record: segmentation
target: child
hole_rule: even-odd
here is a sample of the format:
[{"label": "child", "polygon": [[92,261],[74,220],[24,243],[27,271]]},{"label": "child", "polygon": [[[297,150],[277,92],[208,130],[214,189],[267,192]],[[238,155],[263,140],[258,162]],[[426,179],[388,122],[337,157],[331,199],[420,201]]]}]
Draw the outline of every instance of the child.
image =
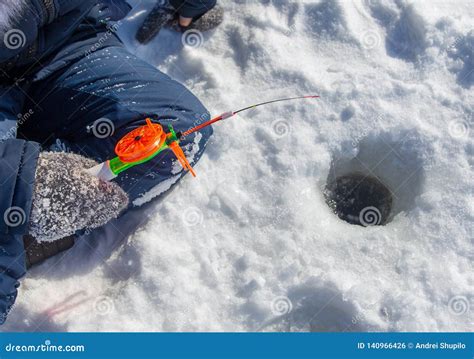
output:
[{"label": "child", "polygon": [[[123,18],[130,9],[125,1],[113,0],[59,0],[47,2],[42,0],[0,0],[0,181],[2,185],[0,195],[0,313],[0,324],[4,322],[17,296],[18,280],[26,273],[24,238],[27,245],[36,242],[52,243],[86,228],[95,228],[160,194],[160,182],[175,183],[185,174],[177,169],[174,156],[168,151],[144,164],[134,167],[110,182],[104,182],[89,174],[86,169],[113,156],[116,142],[131,130],[143,125],[147,116],[164,125],[172,124],[177,131],[186,130],[196,122],[210,117],[207,110],[195,96],[183,86],[126,50],[115,34],[120,22],[112,23]],[[201,157],[212,130],[208,128],[196,136],[190,136],[180,143],[187,152],[193,152],[192,163]]]}]

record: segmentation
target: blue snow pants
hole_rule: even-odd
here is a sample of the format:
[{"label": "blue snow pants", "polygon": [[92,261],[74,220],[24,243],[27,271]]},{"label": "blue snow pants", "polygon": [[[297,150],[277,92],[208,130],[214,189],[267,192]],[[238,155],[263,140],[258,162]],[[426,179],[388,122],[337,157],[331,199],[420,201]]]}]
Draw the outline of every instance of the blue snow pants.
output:
[{"label": "blue snow pants", "polygon": [[[51,149],[72,151],[101,162],[114,157],[114,145],[124,135],[145,123],[144,119],[149,117],[165,126],[172,123],[176,131],[183,131],[209,118],[209,113],[197,98],[182,85],[126,50],[116,35],[116,28],[107,19],[116,21],[124,17],[129,8],[123,0],[58,0],[52,1],[32,0],[26,12],[14,25],[25,35],[23,47],[7,47],[8,41],[0,40],[0,188],[0,282],[0,325],[4,322],[16,298],[19,279],[26,273],[23,237],[28,231],[29,215],[32,203],[37,159],[40,152]],[[124,223],[135,211],[142,210],[145,206],[137,207],[160,194],[163,187],[162,182],[172,178],[174,183],[184,176],[170,151],[164,151],[149,162],[135,167],[120,175],[115,180],[129,195],[131,201],[130,208],[119,220]],[[192,164],[199,159],[212,132],[210,127],[195,135],[191,135],[181,142]],[[107,225],[93,231],[99,235],[107,230]],[[130,227],[137,226],[135,221]]]},{"label": "blue snow pants", "polygon": [[[91,52],[90,49],[102,38],[107,37],[106,33],[97,33],[86,39],[79,42],[73,41],[62,49],[52,62],[43,70],[46,78],[35,81],[28,92],[28,99],[24,106],[24,112],[33,109],[33,115],[19,128],[18,136],[27,140],[39,142],[45,150],[58,143],[65,149],[102,162],[115,156],[114,148],[118,140],[132,130],[144,124],[147,116],[166,127],[171,123],[176,131],[183,131],[211,117],[206,109],[196,97],[185,87],[146,62],[129,53],[115,36],[110,37],[100,48]],[[149,198],[154,188],[163,181],[173,176],[172,167],[176,160],[171,151],[164,151],[149,162],[134,167],[119,175],[115,180],[129,195],[131,204],[142,203],[141,198]],[[187,153],[192,153],[191,164],[195,163],[202,155],[205,145],[212,133],[212,129],[208,127],[199,133],[185,138],[181,143]],[[77,52],[84,53],[72,62],[64,65],[68,57]],[[182,176],[184,171],[177,175]]]}]

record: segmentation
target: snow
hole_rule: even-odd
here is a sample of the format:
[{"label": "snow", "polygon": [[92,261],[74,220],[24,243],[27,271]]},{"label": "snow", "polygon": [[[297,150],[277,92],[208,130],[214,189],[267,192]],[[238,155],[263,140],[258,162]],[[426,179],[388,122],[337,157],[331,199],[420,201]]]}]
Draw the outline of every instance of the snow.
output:
[{"label": "snow", "polygon": [[[226,9],[226,20],[215,32],[203,35],[196,47],[183,44],[178,34],[165,30],[147,46],[137,46],[133,41],[134,31],[152,4],[136,2],[134,12],[119,31],[132,51],[188,86],[213,114],[280,97],[319,93],[320,99],[278,104],[253,110],[215,126],[215,133],[196,169],[197,179],[188,176],[160,201],[150,203],[133,217],[144,221],[139,230],[130,235],[113,222],[106,232],[81,242],[61,258],[54,258],[30,272],[21,285],[19,298],[3,330],[136,331],[471,331],[474,323],[473,166],[474,145],[472,135],[474,93],[472,1],[392,1],[248,1],[222,2]],[[342,222],[326,204],[323,192],[328,179],[352,171],[379,176],[395,195],[391,221],[385,226],[361,227]]]}]

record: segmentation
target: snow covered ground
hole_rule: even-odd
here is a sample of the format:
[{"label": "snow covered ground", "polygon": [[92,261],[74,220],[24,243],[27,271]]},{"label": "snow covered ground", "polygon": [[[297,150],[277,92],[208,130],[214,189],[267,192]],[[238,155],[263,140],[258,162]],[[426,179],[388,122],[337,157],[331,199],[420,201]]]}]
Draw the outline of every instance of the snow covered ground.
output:
[{"label": "snow covered ground", "polygon": [[[135,0],[136,9],[118,31],[134,52],[189,87],[214,114],[273,98],[317,93],[322,99],[287,103],[260,108],[216,126],[214,136],[196,170],[198,178],[187,177],[164,200],[147,206],[148,221],[125,241],[119,236],[97,237],[80,243],[62,258],[55,258],[31,271],[21,285],[18,301],[2,330],[145,331],[471,331],[474,323],[473,227],[474,207],[473,180],[474,42],[474,7],[470,1],[255,1],[221,1],[226,9],[226,21],[216,30],[183,46],[180,35],[165,30],[148,46],[138,46],[132,42],[134,30],[152,4]],[[391,221],[385,226],[360,227],[343,222],[330,210],[322,194],[329,177],[353,170],[378,176],[395,193]]]}]

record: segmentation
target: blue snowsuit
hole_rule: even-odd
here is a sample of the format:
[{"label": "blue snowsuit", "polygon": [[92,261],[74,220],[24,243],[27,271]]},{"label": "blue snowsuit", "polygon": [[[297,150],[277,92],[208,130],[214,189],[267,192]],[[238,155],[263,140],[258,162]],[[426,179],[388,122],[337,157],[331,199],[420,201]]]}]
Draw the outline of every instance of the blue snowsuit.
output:
[{"label": "blue snowsuit", "polygon": [[[16,298],[19,280],[25,273],[25,257],[22,236],[27,233],[35,180],[36,163],[40,152],[59,142],[64,149],[95,159],[100,162],[112,157],[116,142],[129,131],[144,124],[143,119],[150,116],[164,125],[171,123],[178,132],[210,117],[209,113],[196,97],[182,85],[127,51],[115,34],[119,21],[130,9],[123,0],[57,0],[49,2],[41,0],[26,0],[28,4],[11,26],[21,37],[8,39],[8,31],[0,43],[0,299],[0,325],[4,322]],[[129,195],[131,202],[145,195],[161,182],[172,177],[171,168],[176,159],[167,151],[145,164],[135,167],[115,180]],[[198,135],[187,138],[181,144],[186,148],[196,141],[199,147],[193,158],[193,163],[199,159],[213,130],[207,128]],[[113,122],[114,132],[107,137],[94,135],[94,125],[99,118]],[[204,1],[186,1],[191,4]]]}]

